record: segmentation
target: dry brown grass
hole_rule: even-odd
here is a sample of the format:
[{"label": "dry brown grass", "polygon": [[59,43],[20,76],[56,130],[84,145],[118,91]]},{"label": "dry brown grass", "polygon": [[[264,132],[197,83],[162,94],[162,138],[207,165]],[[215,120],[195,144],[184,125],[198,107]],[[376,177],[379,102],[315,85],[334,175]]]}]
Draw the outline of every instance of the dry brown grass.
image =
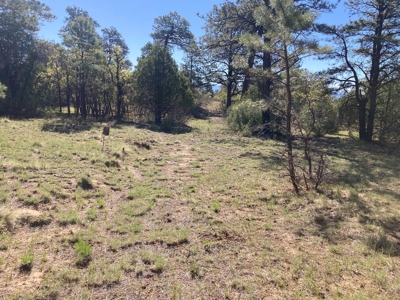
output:
[{"label": "dry brown grass", "polygon": [[[6,299],[303,299],[396,299],[400,293],[399,247],[400,237],[400,200],[399,157],[385,155],[375,146],[367,145],[342,137],[328,137],[319,142],[328,153],[335,179],[323,187],[324,194],[310,193],[300,196],[294,195],[279,159],[283,145],[278,142],[237,136],[228,131],[222,117],[211,117],[204,120],[189,121],[192,131],[181,134],[168,134],[126,124],[113,125],[102,152],[101,124],[82,125],[83,130],[71,133],[41,131],[44,120],[3,122],[0,140],[0,194],[4,199],[0,213],[0,296]],[[78,253],[74,245],[82,240],[93,248],[87,264],[77,264]],[[21,269],[21,256],[31,250],[34,257],[30,270]],[[92,189],[82,189],[82,182],[89,183]]]}]

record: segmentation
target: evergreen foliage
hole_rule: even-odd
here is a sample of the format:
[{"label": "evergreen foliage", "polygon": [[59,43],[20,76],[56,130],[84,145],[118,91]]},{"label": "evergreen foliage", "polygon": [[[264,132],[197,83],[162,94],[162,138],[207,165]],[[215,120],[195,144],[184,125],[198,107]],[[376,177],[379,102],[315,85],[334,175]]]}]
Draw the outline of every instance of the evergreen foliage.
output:
[{"label": "evergreen foliage", "polygon": [[153,116],[153,121],[160,126],[163,120],[175,123],[180,123],[184,121],[194,103],[194,99],[189,87],[188,79],[179,71],[175,62],[167,50],[156,44],[152,48],[148,55],[144,58],[139,60],[136,68],[137,76],[135,87],[136,94],[135,103],[144,109]]},{"label": "evergreen foliage", "polygon": [[263,123],[262,116],[262,112],[264,104],[263,101],[257,101],[255,102],[248,99],[237,102],[229,108],[227,112],[227,123],[230,129],[248,136],[251,135],[261,127]]}]

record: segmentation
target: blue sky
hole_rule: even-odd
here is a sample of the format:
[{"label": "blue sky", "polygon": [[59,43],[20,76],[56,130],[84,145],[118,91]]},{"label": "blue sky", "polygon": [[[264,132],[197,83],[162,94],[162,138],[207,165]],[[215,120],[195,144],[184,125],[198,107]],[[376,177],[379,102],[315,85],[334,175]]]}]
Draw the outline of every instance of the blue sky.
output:
[{"label": "blue sky", "polygon": [[[58,33],[64,22],[66,15],[65,7],[74,5],[88,11],[89,15],[99,23],[101,28],[114,26],[123,36],[130,49],[130,59],[135,65],[137,57],[141,54],[140,49],[148,42],[152,40],[150,36],[155,18],[167,14],[172,11],[175,11],[190,22],[192,32],[196,38],[200,37],[203,33],[202,27],[205,22],[197,16],[197,13],[204,14],[212,10],[214,4],[218,5],[224,2],[223,0],[202,0],[198,1],[180,0],[82,0],[41,0],[41,2],[49,6],[57,19],[50,23],[45,23],[38,35],[45,39],[61,43]],[[342,3],[339,7],[333,14],[319,16],[320,20],[331,24],[335,24],[345,22],[348,18]],[[317,69],[321,66],[321,62],[315,63],[308,61],[307,63],[311,69]],[[179,61],[180,57],[179,52],[174,57]]]},{"label": "blue sky", "polygon": [[130,50],[130,59],[136,64],[136,59],[141,53],[140,49],[148,42],[152,40],[150,36],[154,19],[160,16],[167,15],[170,11],[175,11],[190,22],[192,32],[196,38],[204,34],[201,28],[204,24],[203,20],[197,16],[197,13],[204,14],[212,10],[213,4],[218,4],[224,2],[221,0],[202,0],[200,1],[176,0],[84,0],[41,0],[41,2],[49,6],[53,14],[57,16],[57,19],[50,23],[44,24],[39,34],[42,38],[59,42],[62,40],[58,37],[58,31],[64,24],[64,20],[67,15],[65,11],[66,7],[74,5],[88,11],[89,15],[99,23],[101,28],[114,26],[123,36]]}]

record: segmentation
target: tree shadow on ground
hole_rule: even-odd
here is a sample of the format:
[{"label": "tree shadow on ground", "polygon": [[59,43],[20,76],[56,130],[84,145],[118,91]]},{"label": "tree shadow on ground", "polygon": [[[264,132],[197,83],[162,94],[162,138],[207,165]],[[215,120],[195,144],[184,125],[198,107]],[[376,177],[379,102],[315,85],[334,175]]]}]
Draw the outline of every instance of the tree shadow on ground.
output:
[{"label": "tree shadow on ground", "polygon": [[192,112],[193,118],[206,120],[213,117],[226,117],[226,113],[219,109],[209,109],[210,107],[209,103],[206,102],[208,101],[201,101],[201,103],[197,104],[192,110]]},{"label": "tree shadow on ground", "polygon": [[144,129],[155,132],[161,132],[169,134],[177,135],[182,134],[186,134],[194,131],[194,128],[184,124],[180,125],[173,126],[166,128],[162,126],[159,126],[153,123],[141,123],[130,121],[119,121],[112,125],[112,128],[122,129],[124,127],[134,127],[138,129]]},{"label": "tree shadow on ground", "polygon": [[51,132],[64,133],[69,134],[73,133],[86,131],[90,131],[93,125],[93,122],[91,121],[86,120],[82,119],[66,118],[56,118],[52,119],[46,119],[41,129],[42,131]]},{"label": "tree shadow on ground", "polygon": [[[337,182],[354,187],[360,185],[368,187],[374,182],[377,183],[384,179],[393,178],[398,178],[398,170],[400,167],[400,161],[394,159],[394,156],[386,154],[378,144],[365,143],[357,140],[353,140],[327,137],[325,138],[319,138],[315,140],[315,149],[325,154],[330,158],[330,168],[333,172]],[[297,149],[301,150],[301,146],[297,144]],[[400,197],[399,193],[396,197]]]},{"label": "tree shadow on ground", "polygon": [[239,160],[241,158],[248,158],[259,161],[261,170],[267,170],[271,169],[271,165],[275,167],[281,164],[282,162],[281,156],[277,154],[269,155],[265,155],[260,152],[252,152],[246,151],[238,156]]},{"label": "tree shadow on ground", "polygon": [[[394,155],[388,155],[378,144],[371,144],[353,140],[327,137],[329,138],[320,138],[316,140],[315,148],[328,156],[330,163],[329,167],[333,173],[332,180],[323,185],[321,193],[337,203],[316,210],[312,215],[305,228],[315,228],[315,234],[322,237],[331,244],[335,244],[344,239],[360,240],[371,250],[391,256],[400,256],[400,219],[391,213],[383,214],[378,214],[379,196],[395,203],[400,202],[400,189],[396,188],[400,166],[400,160]],[[272,163],[276,165],[284,163],[279,155],[266,155],[256,150],[245,152],[239,156],[259,160],[268,165]],[[363,230],[354,229],[354,232],[343,232],[343,225],[356,220],[355,227],[362,225]],[[303,151],[300,142],[296,139],[295,146],[297,157],[301,162]],[[302,235],[308,234],[300,227],[295,234]],[[375,226],[375,231],[371,231],[367,226]],[[387,188],[381,188],[387,185]]]},{"label": "tree shadow on ground", "polygon": [[[379,227],[382,232],[378,233],[367,232],[361,238],[369,248],[383,253],[389,255],[400,255],[400,220],[396,217],[386,215],[377,213],[376,209],[369,195],[373,194],[378,195],[381,199],[385,198],[396,203],[400,200],[400,189],[396,189],[394,183],[391,188],[381,188],[389,183],[398,181],[398,171],[400,167],[400,161],[393,155],[387,154],[378,144],[346,139],[332,138],[324,138],[318,140],[319,147],[332,159],[332,170],[334,173],[335,183],[341,185],[336,188],[343,189],[343,185],[350,189],[350,195],[344,198],[335,196],[329,198],[337,200],[340,204],[338,210],[351,215],[358,217],[358,222],[362,225],[367,225],[371,224]],[[328,222],[324,231],[330,230],[332,224]],[[336,192],[340,193],[341,189]]]},{"label": "tree shadow on ground", "polygon": [[[395,216],[376,216],[370,206],[367,200],[358,197],[350,199],[342,199],[339,206],[334,209],[329,207],[317,209],[314,217],[307,223],[307,227],[313,227],[316,229],[315,234],[324,238],[329,243],[335,245],[345,239],[358,240],[363,243],[371,250],[391,256],[400,256],[400,220]],[[357,230],[351,231],[345,231],[341,230],[344,222],[357,215],[359,225],[368,226],[374,225],[380,230],[371,231],[371,229],[362,231]],[[297,233],[300,237],[303,233],[300,229]]]},{"label": "tree shadow on ground", "polygon": [[203,107],[199,106],[195,108],[193,112],[193,117],[196,119],[206,120],[212,117],[224,117],[224,114],[221,112],[214,112]]}]

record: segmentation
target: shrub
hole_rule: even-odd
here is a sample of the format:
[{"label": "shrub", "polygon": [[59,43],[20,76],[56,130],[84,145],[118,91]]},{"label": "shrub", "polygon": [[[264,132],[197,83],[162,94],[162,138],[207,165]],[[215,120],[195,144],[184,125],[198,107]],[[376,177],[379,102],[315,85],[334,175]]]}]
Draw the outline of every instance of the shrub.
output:
[{"label": "shrub", "polygon": [[250,100],[243,100],[233,105],[228,109],[227,115],[227,119],[228,127],[235,132],[239,132],[245,135],[251,135],[260,128],[263,122],[262,119],[262,112],[264,104],[263,101],[258,101],[254,102]]},{"label": "shrub", "polygon": [[323,136],[330,133],[335,133],[339,130],[338,121],[338,115],[334,100],[327,90],[326,84],[323,78],[319,78],[312,74],[303,70],[304,71],[299,71],[299,77],[293,82],[296,84],[296,88],[293,94],[293,119],[296,127],[300,127],[307,132],[310,132],[317,136]]},{"label": "shrub", "polygon": [[315,106],[315,111],[314,109],[316,121],[312,129],[311,129],[313,133],[317,136],[323,136],[326,134],[330,134],[338,132],[339,128],[338,123],[338,119],[336,110],[333,104],[333,100],[329,97],[323,97]]}]

